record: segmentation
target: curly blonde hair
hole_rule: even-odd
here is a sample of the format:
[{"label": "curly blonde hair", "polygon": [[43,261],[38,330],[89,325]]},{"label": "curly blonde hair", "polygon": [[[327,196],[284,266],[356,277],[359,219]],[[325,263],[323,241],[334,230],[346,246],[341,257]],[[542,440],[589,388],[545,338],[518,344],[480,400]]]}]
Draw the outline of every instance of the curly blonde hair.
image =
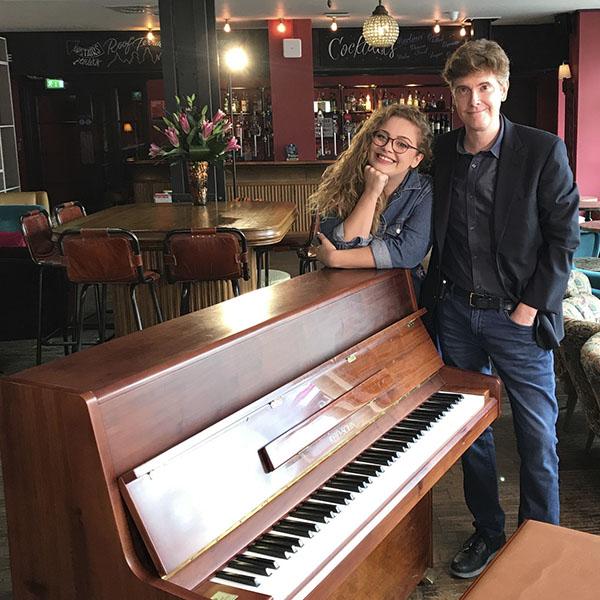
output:
[{"label": "curly blonde hair", "polygon": [[[397,104],[392,105],[376,110],[362,125],[355,134],[348,148],[339,157],[336,162],[325,170],[318,188],[308,199],[310,213],[316,212],[321,216],[337,216],[343,220],[349,216],[363,192],[365,183],[364,172],[367,163],[373,135],[391,117],[400,117],[416,125],[420,133],[420,138],[416,144],[425,161],[430,160],[432,135],[431,128],[425,115],[415,107]],[[387,198],[383,193],[379,198],[375,209],[371,232],[376,233],[379,226],[380,217],[387,204]]]}]

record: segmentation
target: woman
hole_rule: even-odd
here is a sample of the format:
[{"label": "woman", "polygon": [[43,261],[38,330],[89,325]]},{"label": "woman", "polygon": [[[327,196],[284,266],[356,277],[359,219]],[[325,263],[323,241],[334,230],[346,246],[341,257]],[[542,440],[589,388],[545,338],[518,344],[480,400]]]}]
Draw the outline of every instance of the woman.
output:
[{"label": "woman", "polygon": [[321,216],[319,239],[321,244],[316,250],[317,258],[328,267],[347,268],[408,268],[413,270],[413,276],[417,289],[424,274],[420,263],[430,248],[430,238],[432,202],[432,188],[429,176],[419,174],[417,168],[422,161],[430,158],[432,133],[426,118],[417,108],[395,104],[376,111],[353,138],[349,148],[325,171],[320,186],[310,199],[311,208]]}]

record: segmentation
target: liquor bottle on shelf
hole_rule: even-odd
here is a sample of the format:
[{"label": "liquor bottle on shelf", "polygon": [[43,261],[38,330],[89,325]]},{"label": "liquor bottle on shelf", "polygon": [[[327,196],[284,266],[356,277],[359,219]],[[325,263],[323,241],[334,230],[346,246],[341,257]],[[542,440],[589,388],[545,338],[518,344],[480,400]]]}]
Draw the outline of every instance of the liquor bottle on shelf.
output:
[{"label": "liquor bottle on shelf", "polygon": [[446,103],[443,94],[440,94],[440,96],[437,102],[437,104],[436,108],[441,111],[446,109]]},{"label": "liquor bottle on shelf", "polygon": [[[406,103],[408,106],[412,106],[413,102],[413,100],[412,93],[409,93],[407,98]],[[401,103],[402,105],[402,102]]]},{"label": "liquor bottle on shelf", "polygon": [[249,112],[248,111],[248,100],[247,96],[245,92],[243,92],[241,98],[239,108],[240,106],[240,112],[245,113]]}]

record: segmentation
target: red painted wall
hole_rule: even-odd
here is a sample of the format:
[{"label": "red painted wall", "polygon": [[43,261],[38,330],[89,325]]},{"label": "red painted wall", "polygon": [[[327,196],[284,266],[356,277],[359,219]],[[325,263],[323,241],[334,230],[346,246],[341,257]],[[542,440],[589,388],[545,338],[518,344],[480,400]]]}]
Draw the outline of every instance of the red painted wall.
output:
[{"label": "red painted wall", "polygon": [[598,66],[600,62],[600,10],[579,11],[577,16],[578,62],[574,69],[577,119],[576,166],[576,177],[580,191],[584,195],[600,196],[600,153],[598,149],[600,141],[600,70]]},{"label": "red painted wall", "polygon": [[[300,20],[284,20],[286,33],[277,32],[278,19],[268,21],[270,77],[274,141],[274,152],[275,160],[285,160],[284,146],[293,142],[297,147],[300,160],[316,160],[313,106],[313,63],[311,19]],[[302,58],[283,58],[283,38],[300,38],[302,45]]]}]

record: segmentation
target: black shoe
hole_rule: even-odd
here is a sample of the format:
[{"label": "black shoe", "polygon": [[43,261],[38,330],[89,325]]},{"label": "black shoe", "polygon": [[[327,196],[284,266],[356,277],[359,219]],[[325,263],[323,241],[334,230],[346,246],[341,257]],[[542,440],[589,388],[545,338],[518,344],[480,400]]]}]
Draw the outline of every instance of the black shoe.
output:
[{"label": "black shoe", "polygon": [[476,532],[465,542],[462,549],[455,557],[450,566],[450,572],[453,576],[466,579],[474,577],[480,574],[497,552],[504,544],[506,540],[504,534],[493,539],[482,533]]}]

